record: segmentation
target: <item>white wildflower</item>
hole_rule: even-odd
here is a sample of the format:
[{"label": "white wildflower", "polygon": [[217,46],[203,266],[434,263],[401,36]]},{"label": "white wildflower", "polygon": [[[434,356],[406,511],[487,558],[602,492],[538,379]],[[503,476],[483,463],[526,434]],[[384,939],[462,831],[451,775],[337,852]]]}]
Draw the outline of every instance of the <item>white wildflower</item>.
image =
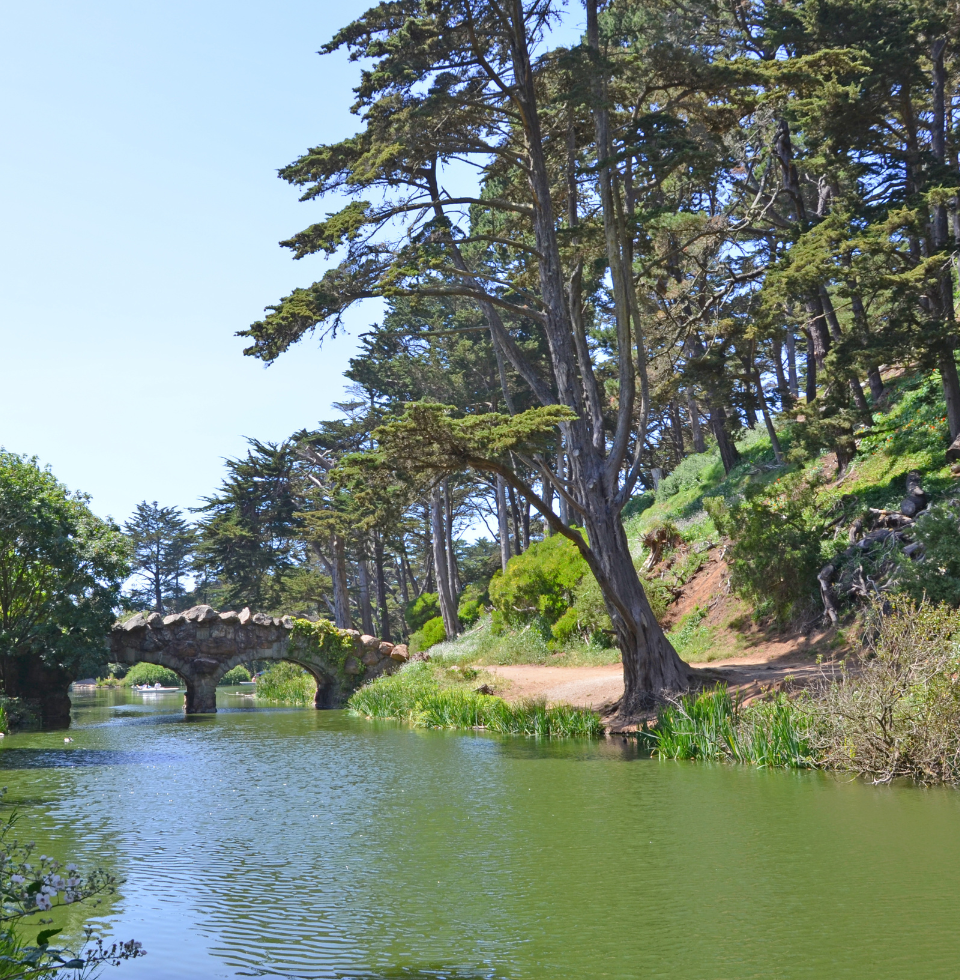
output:
[{"label": "white wildflower", "polygon": [[51,899],[46,895],[41,893],[36,896],[36,904],[38,908],[44,911],[47,911],[51,909],[52,905]]}]

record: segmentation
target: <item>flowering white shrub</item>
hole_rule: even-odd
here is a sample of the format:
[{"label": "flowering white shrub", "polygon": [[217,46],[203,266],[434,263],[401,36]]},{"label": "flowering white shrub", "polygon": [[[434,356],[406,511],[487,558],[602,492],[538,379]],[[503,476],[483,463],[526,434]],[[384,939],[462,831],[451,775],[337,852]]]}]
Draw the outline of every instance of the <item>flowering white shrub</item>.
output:
[{"label": "flowering white shrub", "polygon": [[[60,906],[80,903],[99,904],[100,896],[114,893],[120,881],[100,868],[84,876],[74,863],[63,865],[51,857],[40,853],[35,865],[31,860],[35,846],[13,838],[16,813],[0,824],[0,979],[5,980],[68,980],[89,980],[103,964],[118,965],[121,961],[145,955],[140,943],[132,941],[107,945],[88,928],[84,930],[84,942],[79,950],[70,950],[53,946],[51,942],[62,930],[47,928],[40,931],[33,946],[24,943],[21,933],[26,920]],[[48,927],[53,920],[38,918],[37,923]],[[0,801],[7,791],[0,789]]]}]

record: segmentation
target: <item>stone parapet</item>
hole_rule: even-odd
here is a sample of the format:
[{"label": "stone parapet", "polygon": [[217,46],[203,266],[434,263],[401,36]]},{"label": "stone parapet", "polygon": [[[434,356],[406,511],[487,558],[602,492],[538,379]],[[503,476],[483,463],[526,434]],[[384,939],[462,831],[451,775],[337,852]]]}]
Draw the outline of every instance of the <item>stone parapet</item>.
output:
[{"label": "stone parapet", "polygon": [[406,649],[353,630],[339,631],[351,638],[355,654],[346,658],[342,671],[334,670],[325,658],[290,642],[295,620],[292,616],[274,617],[248,610],[219,612],[208,605],[199,605],[183,612],[165,616],[139,613],[114,627],[108,641],[112,657],[117,662],[132,665],[139,662],[155,663],[175,671],[183,680],[187,688],[184,709],[187,714],[216,712],[216,686],[222,676],[235,666],[254,660],[287,660],[298,664],[310,672],[317,681],[316,708],[334,707],[342,703],[359,682],[395,671],[407,658]]}]

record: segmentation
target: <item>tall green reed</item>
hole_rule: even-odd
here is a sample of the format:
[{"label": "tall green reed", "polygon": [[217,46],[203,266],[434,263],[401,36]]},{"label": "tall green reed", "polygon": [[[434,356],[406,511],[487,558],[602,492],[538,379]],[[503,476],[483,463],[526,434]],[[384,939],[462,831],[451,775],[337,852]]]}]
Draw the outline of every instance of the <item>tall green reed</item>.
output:
[{"label": "tall green reed", "polygon": [[728,690],[718,685],[714,690],[686,696],[660,709],[655,726],[645,734],[655,754],[663,758],[734,761],[768,767],[806,768],[813,766],[808,717],[797,704],[781,693],[772,700],[744,706],[733,700]]}]

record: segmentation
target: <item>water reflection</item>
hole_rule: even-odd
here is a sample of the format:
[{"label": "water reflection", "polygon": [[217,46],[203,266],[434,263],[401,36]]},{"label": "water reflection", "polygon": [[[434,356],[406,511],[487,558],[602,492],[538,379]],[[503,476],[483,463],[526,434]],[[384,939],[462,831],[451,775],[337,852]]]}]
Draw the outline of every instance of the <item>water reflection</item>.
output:
[{"label": "water reflection", "polygon": [[418,730],[357,720],[344,713],[306,710],[226,711],[197,723],[185,722],[177,705],[157,705],[123,717],[123,693],[85,700],[65,749],[53,733],[13,736],[0,749],[5,781],[40,849],[85,865],[104,863],[126,880],[116,904],[102,911],[114,936],[144,941],[149,956],[110,972],[115,980],[208,980],[212,977],[247,976],[325,980],[536,980],[778,978],[953,978],[958,955],[955,923],[960,915],[960,794],[871,787],[812,774],[651,762],[630,740],[550,741]]},{"label": "water reflection", "polygon": [[175,761],[175,756],[162,753],[142,751],[129,751],[110,749],[56,749],[8,748],[0,752],[0,770],[39,769],[163,764]]}]

